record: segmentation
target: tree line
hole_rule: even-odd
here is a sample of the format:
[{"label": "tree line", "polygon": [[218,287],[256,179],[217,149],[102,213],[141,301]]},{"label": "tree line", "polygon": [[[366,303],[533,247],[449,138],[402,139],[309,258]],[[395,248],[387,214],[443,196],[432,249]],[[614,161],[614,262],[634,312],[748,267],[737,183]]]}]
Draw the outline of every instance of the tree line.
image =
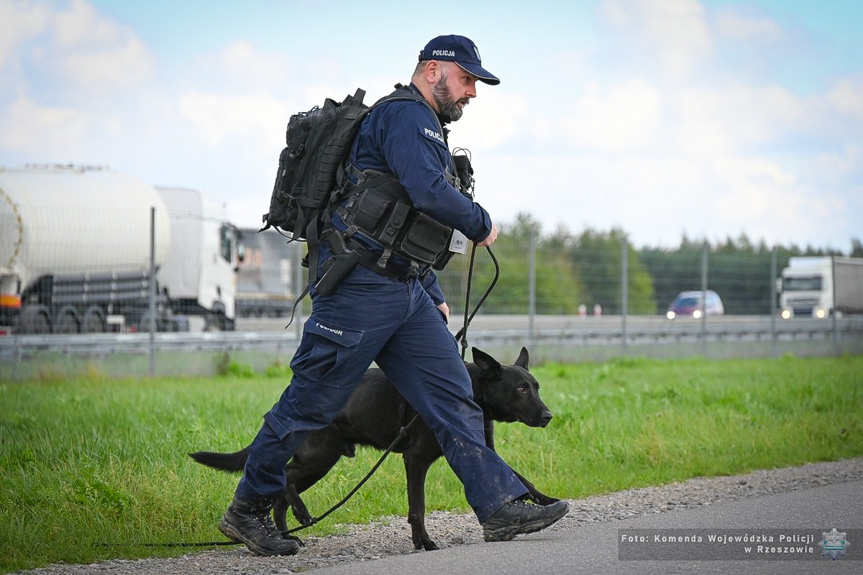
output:
[{"label": "tree line", "polygon": [[[640,315],[663,314],[678,292],[702,288],[702,263],[706,250],[707,264],[707,287],[721,295],[727,314],[761,315],[770,313],[771,297],[775,297],[775,277],[771,277],[772,249],[763,240],[754,244],[745,234],[716,244],[683,236],[679,246],[673,248],[632,246],[624,230],[617,228],[607,231],[587,229],[575,234],[562,225],[551,234],[543,234],[540,223],[530,215],[520,214],[514,223],[503,225],[492,252],[501,267],[497,282],[482,307],[483,313],[508,314],[578,314],[580,306],[590,315],[598,304],[604,314],[619,315],[622,311],[622,277],[624,256],[627,270],[627,313]],[[470,281],[470,304],[471,311],[495,277],[494,261],[483,248],[475,253],[473,273],[469,275],[470,255],[454,258],[438,276],[453,315],[460,316],[464,311],[466,290]],[[863,245],[853,237],[849,253],[809,246],[776,246],[776,276],[792,257],[842,255],[863,258]],[[530,310],[531,274],[534,278],[534,310]]]}]

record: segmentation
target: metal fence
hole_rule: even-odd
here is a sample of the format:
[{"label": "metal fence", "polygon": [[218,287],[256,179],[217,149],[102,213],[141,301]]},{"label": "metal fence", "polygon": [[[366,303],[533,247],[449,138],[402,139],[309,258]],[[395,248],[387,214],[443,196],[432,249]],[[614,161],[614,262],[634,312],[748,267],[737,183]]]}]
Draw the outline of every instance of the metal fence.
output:
[{"label": "metal fence", "polygon": [[[674,251],[631,247],[621,232],[542,236],[532,226],[505,230],[491,250],[482,249],[454,258],[438,277],[450,308],[450,329],[455,334],[463,324],[465,312],[471,313],[491,284],[495,286],[472,320],[464,345],[475,346],[499,355],[502,361],[513,361],[522,345],[530,348],[533,362],[602,360],[616,356],[674,357],[774,357],[787,353],[798,355],[832,355],[863,352],[863,320],[855,317],[803,318],[785,321],[778,318],[776,279],[791,255],[787,250],[743,245],[712,246],[702,242],[689,242]],[[226,356],[260,370],[272,363],[288,363],[298,340],[303,320],[311,307],[307,298],[297,309],[293,324],[286,330],[290,306],[286,305],[303,287],[306,275],[300,264],[306,246],[252,230],[242,230],[253,249],[238,271],[242,297],[255,300],[255,306],[237,314],[236,332],[194,332],[188,333],[10,336],[0,337],[0,377],[26,377],[43,370],[75,370],[95,360],[105,372],[113,362],[124,375],[210,373],[224,365]],[[665,315],[678,293],[688,291],[704,296],[714,291],[721,300],[722,313],[680,313],[672,320]],[[259,305],[271,298],[276,305]]]}]

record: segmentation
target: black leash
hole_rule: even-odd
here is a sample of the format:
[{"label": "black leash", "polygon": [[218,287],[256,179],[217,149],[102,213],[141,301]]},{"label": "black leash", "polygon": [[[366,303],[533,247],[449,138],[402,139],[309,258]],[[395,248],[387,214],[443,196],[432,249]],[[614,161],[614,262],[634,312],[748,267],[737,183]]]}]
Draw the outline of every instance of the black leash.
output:
[{"label": "black leash", "polygon": [[[398,435],[369,471],[352,490],[337,503],[321,515],[317,517],[313,517],[309,523],[281,532],[283,537],[288,537],[297,541],[301,545],[305,546],[300,539],[291,534],[311,527],[324,519],[345,504],[371,477],[384,462],[387,457],[408,434],[409,430],[419,418],[419,414],[415,414],[411,420],[401,428]],[[468,344],[467,337],[468,326],[497,283],[500,273],[500,266],[490,247],[486,248],[493,261],[495,268],[495,274],[491,283],[472,312],[469,314],[470,304],[470,296],[476,249],[476,244],[474,244],[471,253],[465,299],[464,321],[463,326],[456,334],[456,339],[460,341],[462,348],[462,359],[464,359]],[[134,547],[157,548],[202,547],[239,545],[243,542],[227,541],[210,541],[185,543],[179,542],[157,543],[95,543],[96,547]]]},{"label": "black leash", "polygon": [[468,345],[467,334],[468,326],[482,305],[495,287],[500,275],[500,265],[490,246],[485,247],[494,263],[495,273],[491,283],[477,304],[472,313],[468,314],[470,303],[470,296],[476,249],[476,244],[474,244],[471,253],[465,299],[464,318],[464,322],[463,327],[456,333],[456,339],[460,342],[462,349],[462,359],[464,359]]},{"label": "black leash", "polygon": [[231,541],[212,541],[208,542],[192,542],[186,543],[182,542],[154,543],[143,543],[139,542],[123,543],[94,543],[94,547],[132,547],[155,548],[174,548],[197,547],[226,546],[237,545],[242,543]]}]

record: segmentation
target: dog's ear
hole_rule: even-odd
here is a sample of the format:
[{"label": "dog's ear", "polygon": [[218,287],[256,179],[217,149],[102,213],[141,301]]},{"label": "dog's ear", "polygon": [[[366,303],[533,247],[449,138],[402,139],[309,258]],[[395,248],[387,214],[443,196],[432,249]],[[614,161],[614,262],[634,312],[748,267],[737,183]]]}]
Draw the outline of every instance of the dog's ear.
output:
[{"label": "dog's ear", "polygon": [[528,350],[524,347],[522,347],[520,354],[514,365],[521,367],[526,370],[529,370],[529,355]]},{"label": "dog's ear", "polygon": [[485,373],[489,373],[493,374],[500,373],[501,369],[501,366],[499,362],[489,355],[475,347],[472,347],[472,352],[473,362]]}]

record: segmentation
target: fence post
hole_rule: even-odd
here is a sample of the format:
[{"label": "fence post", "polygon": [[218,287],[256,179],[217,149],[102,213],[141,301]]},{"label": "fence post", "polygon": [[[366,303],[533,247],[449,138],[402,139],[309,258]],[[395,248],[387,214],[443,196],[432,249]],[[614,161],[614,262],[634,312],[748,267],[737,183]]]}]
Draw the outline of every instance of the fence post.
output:
[{"label": "fence post", "polygon": [[529,294],[528,311],[529,329],[528,340],[532,346],[535,340],[535,325],[536,303],[536,233],[534,227],[530,225],[529,260]]},{"label": "fence post", "polygon": [[150,214],[150,263],[149,286],[149,324],[148,328],[149,332],[149,373],[151,378],[155,378],[155,328],[156,324],[155,311],[156,285],[155,240],[155,207],[151,207]]},{"label": "fence post", "polygon": [[708,243],[706,239],[703,244],[701,278],[702,290],[702,299],[701,303],[702,307],[701,326],[701,333],[702,353],[704,357],[707,357],[706,323],[707,318],[706,299],[707,295],[708,261]]},{"label": "fence post", "polygon": [[837,310],[836,287],[836,274],[835,255],[831,255],[831,274],[832,296],[832,310],[828,310],[832,317],[832,336],[834,355],[839,356],[839,342],[838,323]]},{"label": "fence post", "polygon": [[622,237],[621,244],[622,245],[621,293],[622,343],[622,352],[625,356],[627,352],[627,326],[628,304],[628,246],[626,237]]},{"label": "fence post", "polygon": [[777,309],[777,293],[776,284],[777,264],[777,251],[774,244],[771,254],[770,289],[769,291],[770,295],[771,332],[771,357],[776,357],[777,341],[776,323]]}]

